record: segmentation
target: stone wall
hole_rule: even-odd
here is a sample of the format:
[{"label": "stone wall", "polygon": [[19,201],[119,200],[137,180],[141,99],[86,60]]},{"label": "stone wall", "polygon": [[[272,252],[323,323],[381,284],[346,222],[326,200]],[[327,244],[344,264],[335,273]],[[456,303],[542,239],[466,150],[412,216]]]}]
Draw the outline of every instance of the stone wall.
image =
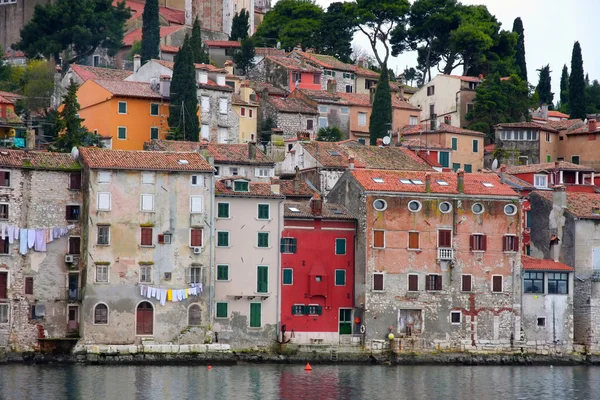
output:
[{"label": "stone wall", "polygon": [[[238,143],[239,137],[239,117],[232,106],[232,92],[217,90],[211,90],[199,87],[198,92],[199,107],[201,107],[201,96],[208,96],[210,99],[210,112],[203,112],[200,109],[201,124],[209,124],[209,137],[211,142],[220,142],[221,138],[219,132],[221,127],[227,129],[227,143],[232,144]],[[219,107],[220,98],[227,98],[227,114],[221,114]]]}]

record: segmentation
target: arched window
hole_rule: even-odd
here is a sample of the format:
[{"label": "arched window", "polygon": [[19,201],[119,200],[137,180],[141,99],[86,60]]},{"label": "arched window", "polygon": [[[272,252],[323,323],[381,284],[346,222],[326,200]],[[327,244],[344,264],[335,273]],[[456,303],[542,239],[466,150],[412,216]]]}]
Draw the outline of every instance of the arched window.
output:
[{"label": "arched window", "polygon": [[136,335],[153,335],[153,307],[151,303],[145,301],[140,303],[137,307],[136,314]]},{"label": "arched window", "polygon": [[199,305],[197,304],[192,304],[188,309],[188,324],[191,326],[199,326],[201,323],[201,309]]},{"label": "arched window", "polygon": [[108,324],[108,307],[106,304],[100,303],[95,306],[94,311],[94,324]]}]

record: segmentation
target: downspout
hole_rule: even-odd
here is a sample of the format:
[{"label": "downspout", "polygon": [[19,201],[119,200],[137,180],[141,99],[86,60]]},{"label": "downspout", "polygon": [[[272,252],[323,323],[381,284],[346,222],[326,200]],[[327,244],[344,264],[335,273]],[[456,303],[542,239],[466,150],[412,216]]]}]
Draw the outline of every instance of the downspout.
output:
[{"label": "downspout", "polygon": [[211,203],[210,212],[210,235],[209,270],[209,280],[210,284],[209,289],[209,320],[213,321],[212,320],[213,312],[213,293],[214,288],[212,275],[213,269],[213,246],[215,227],[214,209],[215,191],[215,182],[214,171],[211,176],[210,195],[210,205]]},{"label": "downspout", "polygon": [[[277,262],[277,287],[276,300],[277,304],[276,317],[276,338],[278,338],[281,331],[280,321],[281,299],[281,249],[278,242],[277,244],[279,249],[278,253]],[[282,231],[281,226],[281,216],[282,204],[284,200],[280,200],[278,204],[278,238],[281,240]],[[282,336],[281,341],[285,340]]]}]

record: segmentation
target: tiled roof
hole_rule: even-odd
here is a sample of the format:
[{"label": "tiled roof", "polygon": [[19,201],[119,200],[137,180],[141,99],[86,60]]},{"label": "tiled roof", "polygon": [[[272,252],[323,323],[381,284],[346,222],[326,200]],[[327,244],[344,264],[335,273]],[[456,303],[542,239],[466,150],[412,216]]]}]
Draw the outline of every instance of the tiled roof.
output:
[{"label": "tiled roof", "polygon": [[479,77],[464,76],[452,75],[444,75],[453,78],[460,79],[461,81],[468,82],[478,83],[482,81]]},{"label": "tiled roof", "polygon": [[[160,6],[159,9],[159,14],[164,18],[170,23],[174,23],[182,25],[185,24],[185,11]],[[126,0],[126,7],[130,8],[132,14],[129,20],[133,20],[142,17],[144,6],[144,2],[131,0]],[[113,6],[116,6],[121,0],[113,0]]]},{"label": "tiled roof", "polygon": [[[361,93],[352,93],[338,92],[334,95],[341,98],[350,105],[353,105],[365,107],[371,107],[370,99],[370,95]],[[398,109],[403,109],[415,111],[420,111],[420,108],[412,105],[406,101],[397,97],[398,96],[392,96],[392,107]]]},{"label": "tiled roof", "polygon": [[[271,183],[267,182],[266,183],[260,182],[249,182],[249,191],[245,192],[233,191],[233,182],[236,179],[222,179],[215,182],[215,196],[228,196],[251,197],[258,197],[281,198],[285,197],[281,194],[277,194],[272,191]],[[232,183],[232,187],[230,188],[227,187],[225,181],[230,180]]]},{"label": "tiled roof", "polygon": [[59,170],[74,171],[82,169],[80,165],[69,153],[61,153],[34,151],[12,150],[2,149],[0,152],[0,167],[7,168],[42,169],[43,170]]},{"label": "tiled roof", "polygon": [[264,165],[273,166],[274,162],[259,149],[258,146],[255,146],[255,159],[249,159],[249,148],[250,144],[225,144],[187,141],[159,140],[154,140],[145,144],[145,149],[151,149],[157,151],[182,152],[200,152],[203,150],[207,150],[207,156],[212,156],[215,162],[220,164],[229,163],[255,165]]},{"label": "tiled roof", "polygon": [[[273,179],[272,183],[280,185],[280,189],[282,194],[289,198],[296,197],[309,198],[318,193],[308,185],[305,181],[301,179],[296,180],[289,180]],[[296,185],[298,186],[298,191],[294,190]]]},{"label": "tiled roof", "polygon": [[270,83],[262,82],[255,82],[250,82],[250,86],[256,93],[260,95],[262,93],[266,90],[269,95],[282,96],[286,96],[290,93],[287,90],[276,87]]},{"label": "tiled roof", "polygon": [[160,47],[160,51],[164,53],[172,53],[176,54],[179,50],[181,48],[177,46],[173,46],[161,45]]},{"label": "tiled roof", "polygon": [[0,96],[1,96],[10,102],[14,104],[16,101],[24,97],[20,95],[15,93],[10,92],[0,91]]},{"label": "tiled roof", "polygon": [[26,57],[24,52],[17,50],[13,50],[15,49],[8,48],[5,53],[4,56],[6,58],[24,58]]},{"label": "tiled roof", "polygon": [[561,118],[566,118],[566,119],[570,118],[570,115],[563,113],[559,111],[554,110],[550,110],[549,112],[548,110],[548,117]]},{"label": "tiled roof", "polygon": [[[506,172],[510,174],[514,174],[533,173],[544,171],[552,171],[556,169],[561,170],[583,171],[587,171],[591,172],[595,169],[590,167],[579,165],[564,161],[559,161],[557,162],[543,163],[537,164],[533,164],[514,166],[507,167]],[[556,163],[559,163],[557,168]]]},{"label": "tiled roof", "polygon": [[518,190],[532,190],[536,189],[536,187],[528,182],[515,176],[508,173],[505,173],[503,178],[505,183],[514,188]]},{"label": "tiled roof", "polygon": [[461,128],[450,125],[444,123],[440,123],[437,129],[434,131],[429,130],[429,125],[408,125],[404,127],[400,130],[400,134],[406,136],[410,135],[436,133],[446,133],[467,135],[474,136],[485,136],[482,132],[475,131]]},{"label": "tiled roof", "polygon": [[312,107],[302,100],[301,99],[293,98],[268,97],[266,100],[279,112],[293,113],[310,114],[312,115],[317,114],[317,109]]},{"label": "tiled roof", "polygon": [[237,48],[241,47],[241,45],[239,41],[224,41],[212,40],[203,41],[203,43],[208,47],[229,48]]},{"label": "tiled roof", "polygon": [[132,71],[125,70],[121,69],[105,68],[86,66],[76,64],[72,64],[70,67],[74,73],[75,73],[84,81],[91,79],[121,80],[123,80],[132,74]]},{"label": "tiled roof", "polygon": [[[312,212],[310,204],[308,201],[304,202],[290,202],[286,201],[284,204],[284,218],[299,219],[305,219],[310,218],[344,220],[354,220],[356,219],[343,205],[334,203],[322,203],[322,211],[321,216],[315,216]],[[292,211],[292,209],[299,210],[297,211]]]},{"label": "tiled roof", "polygon": [[149,83],[145,82],[121,81],[113,80],[93,79],[94,82],[116,96],[123,97],[144,98],[162,100],[162,96],[158,93],[152,90]]},{"label": "tiled roof", "polygon": [[401,142],[403,147],[412,148],[422,149],[426,148],[436,150],[452,150],[452,148],[430,140],[423,138],[424,139],[412,138],[406,138]]},{"label": "tiled roof", "polygon": [[255,49],[255,53],[256,55],[269,56],[285,56],[285,51],[280,49],[275,48],[261,47],[256,47]]},{"label": "tiled roof", "polygon": [[[132,46],[135,41],[141,41],[142,37],[142,28],[138,28],[126,34],[123,39],[123,43],[125,47]],[[166,37],[186,27],[183,25],[173,25],[171,26],[166,26],[160,27],[160,38]]]},{"label": "tiled roof", "polygon": [[[0,124],[7,124],[13,126],[22,124],[23,122],[20,116],[17,115],[14,111],[14,107],[10,107],[6,106],[6,117],[2,117],[0,113]],[[0,96],[0,103],[12,105],[14,104],[6,98]]]},{"label": "tiled roof", "polygon": [[178,152],[140,151],[115,150],[79,147],[81,159],[83,163],[90,168],[95,169],[142,170],[169,171],[187,171],[212,172],[213,168],[209,164],[198,152],[190,152],[186,153]]},{"label": "tiled roof", "polygon": [[[210,64],[203,64],[195,63],[194,66],[196,70],[205,70],[210,72],[225,73],[228,71],[226,69],[217,67]],[[173,70],[174,66],[174,62],[172,61],[160,60],[153,59],[152,61],[172,70]]]},{"label": "tiled roof", "polygon": [[305,52],[299,51],[295,51],[291,54],[297,54],[301,57],[320,66],[325,69],[337,70],[349,72],[354,72],[354,68],[349,64],[343,62],[332,56]]},{"label": "tiled roof", "polygon": [[[567,206],[566,210],[573,215],[580,218],[591,219],[600,219],[600,194],[596,193],[574,192],[567,191],[566,194]],[[552,203],[553,201],[553,191],[543,191],[537,190],[531,193],[537,195]]]},{"label": "tiled roof", "polygon": [[321,70],[317,68],[302,62],[298,59],[290,57],[280,56],[267,56],[264,58],[283,67],[293,71],[312,72],[321,72]]},{"label": "tiled roof", "polygon": [[[356,169],[351,171],[352,174],[366,191],[380,192],[378,191],[406,193],[425,193],[425,186],[426,174],[430,175],[431,189],[430,193],[435,193],[458,194],[458,182],[457,173],[449,172],[402,171],[384,170]],[[472,195],[508,196],[517,197],[516,192],[507,185],[501,183],[500,179],[496,174],[474,173],[466,173],[464,176],[464,194]],[[400,182],[400,179],[419,180],[424,184],[409,184]],[[379,178],[384,181],[380,183],[374,181],[373,178]],[[437,182],[447,182],[449,185],[441,185]],[[484,183],[488,183],[487,187]]]},{"label": "tiled roof", "polygon": [[355,74],[358,76],[374,79],[379,79],[380,74],[372,70],[361,67],[357,65],[352,64],[348,64]]},{"label": "tiled roof", "polygon": [[302,93],[306,96],[319,103],[335,104],[342,105],[349,105],[348,101],[342,96],[342,93],[330,92],[327,90],[300,89],[299,89],[295,89]]},{"label": "tiled roof", "polygon": [[570,272],[574,271],[574,268],[560,262],[556,262],[552,260],[544,259],[540,259],[525,255],[522,255],[521,258],[523,269],[529,271],[561,271]]},{"label": "tiled roof", "polygon": [[490,154],[488,153],[493,153],[495,149],[495,144],[484,145],[484,153]]},{"label": "tiled roof", "polygon": [[568,130],[568,132],[576,129],[584,125],[583,121],[579,119],[572,119],[568,120],[552,121],[547,121],[547,125],[555,129],[560,130]]},{"label": "tiled roof", "polygon": [[497,124],[494,128],[501,128],[505,129],[512,128],[537,129],[542,130],[549,132],[558,133],[558,130],[554,129],[550,124],[541,124],[533,122],[519,122],[517,123],[507,123]]},{"label": "tiled roof", "polygon": [[[589,129],[589,124],[586,124],[566,132],[567,135],[572,135],[589,134],[591,133]],[[596,123],[596,130],[593,132],[596,133],[600,132],[600,123]]]}]

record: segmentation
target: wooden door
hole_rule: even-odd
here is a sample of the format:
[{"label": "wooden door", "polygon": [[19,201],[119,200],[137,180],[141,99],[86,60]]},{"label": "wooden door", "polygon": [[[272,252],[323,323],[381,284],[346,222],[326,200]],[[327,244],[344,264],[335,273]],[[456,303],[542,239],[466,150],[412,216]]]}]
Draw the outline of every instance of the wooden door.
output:
[{"label": "wooden door", "polygon": [[137,335],[153,335],[153,309],[152,305],[148,302],[143,302],[138,305],[136,319],[137,323],[136,332]]}]

